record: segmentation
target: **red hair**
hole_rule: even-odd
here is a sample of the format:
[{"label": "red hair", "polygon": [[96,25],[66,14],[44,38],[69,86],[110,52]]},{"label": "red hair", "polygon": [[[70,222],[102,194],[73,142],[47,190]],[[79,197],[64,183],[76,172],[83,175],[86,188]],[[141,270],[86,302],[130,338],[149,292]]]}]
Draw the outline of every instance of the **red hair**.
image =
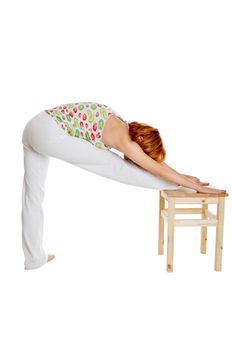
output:
[{"label": "red hair", "polygon": [[[131,140],[137,142],[144,152],[145,153],[153,159],[160,163],[163,162],[166,156],[166,151],[164,147],[163,142],[158,129],[147,124],[135,121],[133,122],[128,123],[129,127],[129,133]],[[131,160],[124,154],[124,159],[132,161]]]}]

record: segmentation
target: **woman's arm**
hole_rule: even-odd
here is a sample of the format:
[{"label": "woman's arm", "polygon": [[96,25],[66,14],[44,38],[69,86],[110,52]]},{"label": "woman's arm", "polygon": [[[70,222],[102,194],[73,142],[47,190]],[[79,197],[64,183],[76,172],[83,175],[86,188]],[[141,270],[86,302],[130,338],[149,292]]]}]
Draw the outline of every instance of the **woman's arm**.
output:
[{"label": "woman's arm", "polygon": [[159,176],[170,182],[190,188],[198,191],[202,189],[202,187],[196,183],[192,181],[183,175],[179,173],[173,169],[165,165],[161,165],[164,163],[159,163],[154,160],[145,153],[142,149],[136,142],[123,139],[117,146],[117,149],[122,152],[135,163],[137,164],[146,170],[157,176]]}]

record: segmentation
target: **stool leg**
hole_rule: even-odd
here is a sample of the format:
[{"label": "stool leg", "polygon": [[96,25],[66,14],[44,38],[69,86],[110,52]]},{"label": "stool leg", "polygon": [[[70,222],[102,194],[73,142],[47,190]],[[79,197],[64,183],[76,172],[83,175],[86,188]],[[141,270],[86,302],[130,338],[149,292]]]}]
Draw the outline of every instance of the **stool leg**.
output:
[{"label": "stool leg", "polygon": [[168,214],[168,234],[167,253],[167,264],[166,269],[167,267],[167,272],[173,272],[173,265],[174,245],[174,228],[175,208],[175,198],[171,198],[169,199]]},{"label": "stool leg", "polygon": [[165,207],[165,200],[161,195],[161,191],[159,191],[159,232],[158,249],[158,254],[160,255],[164,254],[164,220],[162,216],[161,217],[161,212]]},{"label": "stool leg", "polygon": [[214,265],[215,271],[221,271],[222,259],[223,239],[224,218],[224,211],[225,197],[220,197],[218,198],[217,211],[217,220],[218,220],[216,228],[216,235],[215,254],[215,267]]},{"label": "stool leg", "polygon": [[[206,254],[207,235],[207,226],[201,226],[201,252],[202,254]],[[202,206],[202,219],[205,219],[206,217],[206,211],[208,208],[208,204],[203,203]]]}]

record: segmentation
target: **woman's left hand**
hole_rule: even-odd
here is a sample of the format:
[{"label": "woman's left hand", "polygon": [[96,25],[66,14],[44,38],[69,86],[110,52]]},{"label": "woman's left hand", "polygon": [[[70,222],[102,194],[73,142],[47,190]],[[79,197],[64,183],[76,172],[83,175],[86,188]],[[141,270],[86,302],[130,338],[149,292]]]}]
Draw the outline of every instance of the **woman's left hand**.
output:
[{"label": "woman's left hand", "polygon": [[209,185],[209,182],[203,182],[198,178],[197,177],[183,174],[181,174],[188,178],[192,181],[202,186],[206,186]]}]

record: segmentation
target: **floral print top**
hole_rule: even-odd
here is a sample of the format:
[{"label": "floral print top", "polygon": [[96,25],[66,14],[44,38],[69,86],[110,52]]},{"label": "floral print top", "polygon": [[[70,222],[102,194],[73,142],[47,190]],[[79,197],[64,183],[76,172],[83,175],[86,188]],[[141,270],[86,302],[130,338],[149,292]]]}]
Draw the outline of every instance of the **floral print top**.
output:
[{"label": "floral print top", "polygon": [[107,149],[111,148],[103,143],[102,139],[102,135],[105,123],[108,118],[113,114],[118,117],[128,125],[127,121],[123,119],[111,108],[103,104],[95,102],[79,102],[77,103],[70,103],[61,105],[50,109],[46,109],[45,112],[62,128],[71,136],[75,137],[79,137],[88,141],[100,149]]}]

